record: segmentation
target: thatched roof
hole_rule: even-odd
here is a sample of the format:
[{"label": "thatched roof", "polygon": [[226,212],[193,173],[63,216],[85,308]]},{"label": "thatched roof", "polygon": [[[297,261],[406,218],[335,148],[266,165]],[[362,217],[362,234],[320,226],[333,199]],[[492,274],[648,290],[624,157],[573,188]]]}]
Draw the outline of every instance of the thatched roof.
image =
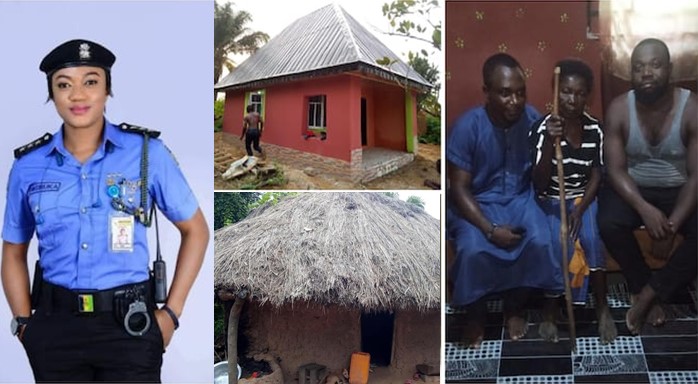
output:
[{"label": "thatched roof", "polygon": [[279,306],[296,302],[309,302],[330,303],[370,310],[418,309],[423,310],[440,307],[440,226],[438,220],[430,216],[420,208],[380,193],[360,192],[349,193],[318,192],[304,193],[283,199],[275,205],[262,207],[254,211],[245,219],[215,232],[215,260],[214,273],[216,287],[236,291],[248,289],[254,300]]}]

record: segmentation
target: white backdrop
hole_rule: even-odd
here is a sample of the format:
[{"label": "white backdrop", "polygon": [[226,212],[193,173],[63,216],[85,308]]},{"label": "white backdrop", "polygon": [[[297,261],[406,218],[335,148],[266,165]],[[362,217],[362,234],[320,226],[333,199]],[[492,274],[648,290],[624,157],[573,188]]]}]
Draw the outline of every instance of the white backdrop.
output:
[{"label": "white backdrop", "polygon": [[[117,58],[112,71],[114,97],[107,101],[107,117],[112,123],[128,122],[161,131],[161,137],[175,155],[197,197],[210,227],[213,221],[213,176],[212,83],[213,2],[0,2],[0,188],[0,218],[4,215],[7,176],[13,160],[13,149],[37,138],[45,132],[56,132],[61,122],[52,103],[45,103],[47,92],[45,76],[37,69],[43,56],[60,43],[75,38],[83,38],[99,42],[114,52]],[[213,308],[213,249],[212,236],[202,270],[190,294],[181,319],[181,324],[164,356],[162,378],[164,382],[212,382]],[[0,382],[31,382],[33,378],[23,347],[9,332],[11,316],[6,300],[1,294],[0,305]],[[172,278],[179,241],[178,231],[166,220],[161,220],[161,239],[163,257],[168,261],[168,279]],[[30,248],[29,265],[33,266],[36,256],[36,239]],[[154,231],[150,231],[151,248],[154,252]]]}]

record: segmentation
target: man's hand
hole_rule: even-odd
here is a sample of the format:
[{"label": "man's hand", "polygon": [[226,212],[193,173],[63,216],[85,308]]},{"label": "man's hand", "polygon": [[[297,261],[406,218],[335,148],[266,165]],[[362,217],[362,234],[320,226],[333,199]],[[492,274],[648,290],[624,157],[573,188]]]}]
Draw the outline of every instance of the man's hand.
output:
[{"label": "man's hand", "polygon": [[517,234],[511,231],[513,228],[507,225],[504,225],[495,227],[489,240],[494,244],[499,247],[505,249],[510,249],[515,247],[519,244],[523,237],[521,234]]},{"label": "man's hand", "polygon": [[651,205],[648,204],[638,212],[642,219],[646,229],[650,237],[655,240],[663,240],[673,233],[672,225],[662,211]]},{"label": "man's hand", "polygon": [[161,331],[163,339],[163,346],[166,348],[170,343],[174,333],[174,324],[172,319],[166,311],[157,308],[154,312],[157,323]]}]

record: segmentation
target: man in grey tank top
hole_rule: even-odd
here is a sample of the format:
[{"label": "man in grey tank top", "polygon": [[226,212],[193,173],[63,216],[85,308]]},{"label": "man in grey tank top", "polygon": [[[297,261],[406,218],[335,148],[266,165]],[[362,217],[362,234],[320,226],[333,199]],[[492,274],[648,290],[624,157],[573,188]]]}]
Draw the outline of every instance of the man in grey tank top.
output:
[{"label": "man in grey tank top", "polygon": [[[630,59],[632,90],[613,100],[606,114],[606,135],[604,145],[605,160],[608,172],[607,186],[599,196],[599,212],[597,218],[602,238],[608,250],[621,267],[632,296],[632,305],[625,318],[629,330],[634,334],[638,334],[646,321],[656,326],[664,324],[665,316],[660,304],[668,300],[675,291],[696,277],[698,265],[696,234],[696,172],[698,161],[696,118],[698,111],[695,93],[675,87],[669,83],[672,66],[667,46],[659,39],[645,39],[636,46]],[[632,231],[643,224],[653,241],[672,241],[678,232],[684,236],[683,244],[670,257],[665,266],[654,274],[646,264]]]},{"label": "man in grey tank top", "polygon": [[[613,100],[606,113],[604,152],[608,174],[607,185],[600,194],[598,220],[601,236],[607,249],[621,267],[631,293],[632,306],[625,315],[628,328],[633,334],[638,334],[646,321],[658,327],[664,322],[665,316],[660,304],[669,300],[673,293],[696,277],[698,265],[696,229],[696,207],[697,193],[696,170],[698,162],[697,127],[696,119],[698,112],[696,94],[669,84],[672,66],[667,45],[659,39],[644,39],[634,48],[631,58],[631,74],[632,90]],[[653,274],[645,262],[633,232],[643,224],[652,240],[672,241],[677,232],[685,236],[682,244],[670,257],[664,268]]]}]

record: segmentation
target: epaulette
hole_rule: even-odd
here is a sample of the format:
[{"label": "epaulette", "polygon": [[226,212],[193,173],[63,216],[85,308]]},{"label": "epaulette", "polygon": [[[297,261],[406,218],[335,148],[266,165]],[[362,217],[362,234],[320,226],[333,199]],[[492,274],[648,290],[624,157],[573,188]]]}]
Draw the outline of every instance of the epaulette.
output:
[{"label": "epaulette", "polygon": [[137,133],[141,134],[145,134],[152,138],[158,138],[162,134],[158,131],[150,130],[146,128],[139,126],[134,125],[124,122],[119,125],[120,129],[124,132]]},{"label": "epaulette", "polygon": [[14,152],[15,159],[18,159],[34,150],[43,146],[50,142],[52,139],[53,135],[49,133],[45,133],[43,136],[29,143],[15,149]]}]

